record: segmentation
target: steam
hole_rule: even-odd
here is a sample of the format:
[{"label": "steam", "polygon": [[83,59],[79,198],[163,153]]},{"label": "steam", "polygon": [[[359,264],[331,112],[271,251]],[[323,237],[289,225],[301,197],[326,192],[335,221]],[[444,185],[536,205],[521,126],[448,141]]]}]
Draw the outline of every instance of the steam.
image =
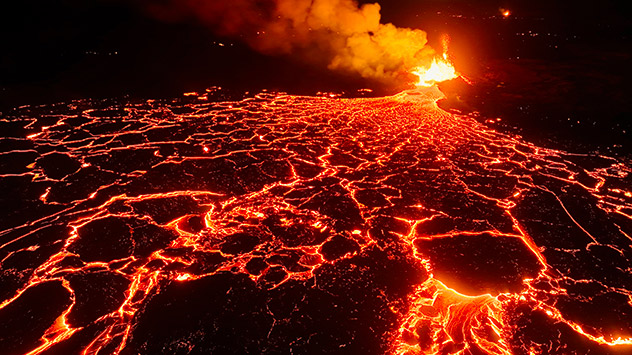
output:
[{"label": "steam", "polygon": [[435,54],[434,50],[427,45],[426,33],[418,29],[400,28],[389,23],[381,24],[380,4],[365,4],[361,6],[353,0],[168,0],[159,5],[150,4],[150,11],[161,16],[193,16],[211,27],[221,35],[234,37],[243,40],[256,50],[272,54],[301,54],[307,58],[315,59],[326,64],[330,69],[356,73],[363,77],[388,82],[402,80],[414,67],[429,66]]}]

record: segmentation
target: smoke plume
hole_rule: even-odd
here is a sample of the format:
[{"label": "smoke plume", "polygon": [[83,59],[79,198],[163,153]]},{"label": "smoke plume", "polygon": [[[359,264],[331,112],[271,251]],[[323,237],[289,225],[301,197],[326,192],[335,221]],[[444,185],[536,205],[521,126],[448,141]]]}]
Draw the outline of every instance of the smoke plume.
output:
[{"label": "smoke plume", "polygon": [[159,3],[151,2],[148,7],[152,13],[162,17],[194,17],[213,28],[218,34],[243,40],[256,50],[271,54],[300,54],[312,60],[323,62],[331,69],[356,73],[366,78],[389,82],[403,80],[414,67],[429,65],[436,52],[427,45],[426,33],[418,29],[400,28],[388,23],[382,25],[379,3],[360,5],[354,0],[169,0]]}]

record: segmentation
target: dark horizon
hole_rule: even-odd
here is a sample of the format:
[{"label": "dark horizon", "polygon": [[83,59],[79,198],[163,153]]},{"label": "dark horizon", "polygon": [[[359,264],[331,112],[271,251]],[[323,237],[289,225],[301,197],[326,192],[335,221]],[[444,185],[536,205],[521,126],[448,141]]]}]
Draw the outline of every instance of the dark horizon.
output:
[{"label": "dark horizon", "polygon": [[[18,92],[20,104],[27,102],[29,93],[36,100],[47,96],[63,99],[81,96],[81,90],[93,91],[96,95],[144,94],[142,79],[154,79],[153,85],[172,93],[198,87],[205,81],[208,86],[247,79],[265,84],[278,84],[279,88],[300,89],[299,85],[285,82],[282,77],[285,70],[293,74],[302,73],[311,80],[305,80],[308,85],[332,89],[345,84],[379,86],[379,83],[366,82],[344,72],[330,72],[325,68],[303,64],[302,59],[289,56],[263,55],[255,52],[237,38],[218,36],[209,28],[193,18],[163,21],[149,15],[137,1],[133,3],[103,0],[87,3],[69,0],[16,3],[4,9],[2,23],[4,35],[2,42],[0,85],[2,89],[2,108],[11,107],[12,91]],[[451,0],[418,1],[404,0],[400,1],[381,1],[382,22],[391,22],[398,26],[422,29],[428,33],[430,43],[437,47],[441,33],[463,29],[452,39],[470,42],[467,55],[476,60],[505,59],[514,55],[493,37],[494,31],[513,26],[519,31],[533,25],[562,36],[572,36],[571,45],[581,46],[586,52],[625,51],[629,49],[630,22],[625,18],[621,6],[615,1],[600,2],[599,7],[579,3],[572,6],[544,1],[482,1],[474,5],[467,1]],[[467,18],[459,19],[452,15],[470,16],[477,20],[498,15],[501,8],[509,9],[512,14],[507,24],[469,23]],[[556,59],[540,48],[524,55],[540,59]],[[233,52],[212,45],[221,42],[228,42]],[[88,80],[104,80],[106,88],[101,86]],[[50,87],[49,92],[38,91],[36,86]],[[618,68],[601,68],[612,71]],[[68,94],[57,94],[58,90]],[[477,34],[474,38],[468,32]],[[318,81],[324,75],[327,79]],[[86,76],[90,78],[72,78]]]},{"label": "dark horizon", "polygon": [[[466,1],[403,1],[380,1],[382,21],[427,31],[430,45],[440,47],[440,35],[450,33],[452,58],[458,70],[475,82],[474,89],[465,88],[454,94],[460,97],[459,109],[465,112],[476,111],[483,115],[507,118],[496,127],[525,135],[537,141],[550,141],[567,148],[628,155],[632,127],[629,83],[632,79],[630,35],[632,27],[618,1],[605,1],[596,6],[584,2],[572,5],[543,1],[486,1],[473,4]],[[103,0],[87,3],[76,1],[40,1],[14,4],[3,12],[4,35],[0,60],[0,113],[22,105],[54,103],[69,100],[119,97],[146,98],[179,97],[183,92],[200,91],[212,86],[220,86],[239,93],[267,90],[313,95],[319,92],[344,92],[349,96],[359,95],[357,89],[370,88],[376,96],[392,94],[407,87],[403,86],[388,86],[344,72],[328,70],[325,66],[305,63],[301,57],[289,55],[269,55],[258,53],[237,38],[219,36],[195,19],[167,22],[151,17],[136,3]],[[510,9],[512,15],[504,20],[500,15],[500,8]]]}]

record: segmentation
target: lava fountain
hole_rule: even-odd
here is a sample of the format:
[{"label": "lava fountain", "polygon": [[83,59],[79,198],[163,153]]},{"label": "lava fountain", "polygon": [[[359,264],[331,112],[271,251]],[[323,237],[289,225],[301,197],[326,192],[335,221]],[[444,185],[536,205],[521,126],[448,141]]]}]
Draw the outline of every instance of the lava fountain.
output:
[{"label": "lava fountain", "polygon": [[446,35],[442,36],[443,52],[441,57],[434,57],[429,67],[417,67],[412,70],[412,74],[416,75],[418,78],[417,86],[422,87],[431,87],[437,83],[458,78],[460,76],[453,65],[448,58],[448,51],[449,37]]}]

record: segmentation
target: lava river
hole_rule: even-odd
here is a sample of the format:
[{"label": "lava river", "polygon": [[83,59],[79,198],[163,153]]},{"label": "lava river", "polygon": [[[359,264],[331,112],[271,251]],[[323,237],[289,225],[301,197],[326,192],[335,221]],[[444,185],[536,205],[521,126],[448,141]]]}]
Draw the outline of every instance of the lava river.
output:
[{"label": "lava river", "polygon": [[261,353],[440,354],[620,354],[632,352],[632,168],[628,162],[593,154],[575,154],[536,146],[516,136],[497,132],[469,117],[448,113],[437,106],[441,93],[436,87],[380,98],[307,97],[268,93],[230,102],[219,88],[173,100],[88,100],[52,105],[20,107],[5,114],[0,121],[0,180],[3,211],[0,225],[0,352],[4,354],[257,354]]}]

